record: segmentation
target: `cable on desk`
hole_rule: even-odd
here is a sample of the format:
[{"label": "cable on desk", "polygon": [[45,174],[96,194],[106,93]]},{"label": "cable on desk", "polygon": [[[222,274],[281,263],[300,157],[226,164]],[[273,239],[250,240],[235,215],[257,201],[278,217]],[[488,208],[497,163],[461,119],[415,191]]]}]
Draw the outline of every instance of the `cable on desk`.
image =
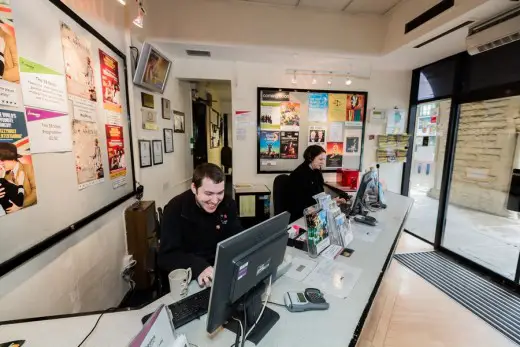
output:
[{"label": "cable on desk", "polygon": [[277,303],[269,301],[266,303],[282,307],[287,307],[283,304]]},{"label": "cable on desk", "polygon": [[101,313],[92,329],[91,330],[78,346],[79,347],[81,347],[92,334],[96,328],[104,314],[105,314],[115,309],[117,309],[113,307],[111,308],[110,308]]}]

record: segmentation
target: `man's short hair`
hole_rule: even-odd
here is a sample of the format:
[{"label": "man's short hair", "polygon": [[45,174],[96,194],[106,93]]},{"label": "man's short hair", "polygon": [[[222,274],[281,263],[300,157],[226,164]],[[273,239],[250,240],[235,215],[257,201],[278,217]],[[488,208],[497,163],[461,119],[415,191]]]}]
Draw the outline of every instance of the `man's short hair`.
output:
[{"label": "man's short hair", "polygon": [[203,179],[206,178],[210,179],[214,183],[220,183],[224,181],[225,175],[222,169],[218,166],[214,164],[210,163],[204,163],[197,166],[194,171],[193,175],[192,182],[197,190],[202,184]]}]

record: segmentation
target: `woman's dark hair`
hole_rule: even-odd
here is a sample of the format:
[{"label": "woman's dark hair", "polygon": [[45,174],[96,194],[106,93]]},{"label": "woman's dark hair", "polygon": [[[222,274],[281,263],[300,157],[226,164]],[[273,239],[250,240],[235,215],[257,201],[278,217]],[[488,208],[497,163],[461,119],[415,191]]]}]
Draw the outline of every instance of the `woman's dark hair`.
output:
[{"label": "woman's dark hair", "polygon": [[204,163],[197,166],[194,171],[193,175],[192,182],[197,190],[202,184],[203,179],[206,178],[210,179],[213,183],[220,183],[224,181],[225,175],[221,168],[215,164],[209,163]]},{"label": "woman's dark hair", "polygon": [[307,163],[311,163],[315,158],[323,153],[326,153],[325,149],[322,147],[318,145],[311,145],[305,150],[303,156],[305,160]]}]

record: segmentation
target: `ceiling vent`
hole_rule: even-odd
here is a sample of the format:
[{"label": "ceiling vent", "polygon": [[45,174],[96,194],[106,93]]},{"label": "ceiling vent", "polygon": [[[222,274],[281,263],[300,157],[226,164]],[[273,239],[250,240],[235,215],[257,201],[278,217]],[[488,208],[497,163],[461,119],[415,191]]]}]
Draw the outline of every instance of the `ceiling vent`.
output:
[{"label": "ceiling vent", "polygon": [[470,55],[474,55],[520,40],[520,6],[501,13],[489,19],[477,23],[469,28],[469,32],[466,41],[467,50]]},{"label": "ceiling vent", "polygon": [[186,50],[186,52],[188,56],[199,57],[211,57],[211,52],[207,51],[199,50]]}]

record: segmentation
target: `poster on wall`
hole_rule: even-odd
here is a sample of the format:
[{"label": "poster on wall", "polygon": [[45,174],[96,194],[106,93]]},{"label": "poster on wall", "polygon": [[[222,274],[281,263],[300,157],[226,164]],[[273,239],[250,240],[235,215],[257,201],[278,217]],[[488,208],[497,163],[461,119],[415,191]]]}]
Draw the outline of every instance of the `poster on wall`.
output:
[{"label": "poster on wall", "polygon": [[362,131],[360,130],[354,129],[356,130],[348,130],[345,138],[345,155],[350,156],[360,156],[361,151],[361,147]]},{"label": "poster on wall", "polygon": [[261,129],[270,130],[276,130],[280,129],[281,113],[281,103],[277,102],[262,102],[261,105],[260,125]]},{"label": "poster on wall", "polygon": [[18,54],[12,10],[10,4],[11,0],[4,0],[0,2],[0,47],[1,51],[0,68],[0,105],[14,107],[18,107],[22,106],[20,86],[20,74],[18,66]]},{"label": "poster on wall", "polygon": [[127,169],[125,155],[123,132],[123,126],[109,125],[105,125],[107,144],[108,157],[110,177],[114,189],[122,186],[126,184],[126,179]]},{"label": "poster on wall", "polygon": [[298,159],[299,136],[299,132],[288,132],[282,131],[281,134],[280,157],[283,159]]},{"label": "poster on wall", "polygon": [[93,185],[104,181],[104,172],[102,156],[100,145],[98,128],[96,122],[92,122],[75,119],[72,121],[73,137],[73,151],[75,156],[75,160],[78,188],[81,190]]},{"label": "poster on wall", "polygon": [[300,126],[300,103],[290,102],[282,102],[281,105],[281,112],[280,129],[287,131],[298,131]]},{"label": "poster on wall", "polygon": [[104,108],[109,111],[118,113],[122,112],[121,98],[118,63],[116,59],[107,54],[101,50],[99,50],[100,66],[102,86],[103,104]]},{"label": "poster on wall", "polygon": [[343,133],[344,123],[342,122],[334,122],[329,124],[329,131],[327,141],[332,142],[339,142],[343,141]]},{"label": "poster on wall", "polygon": [[43,153],[70,152],[72,149],[72,136],[70,122],[70,118],[67,113],[53,111],[30,107],[26,107],[27,126],[31,136],[31,150],[32,154]]},{"label": "poster on wall", "polygon": [[66,24],[61,21],[61,34],[65,67],[67,90],[70,95],[93,101],[97,100],[92,56],[91,49],[91,42],[84,37],[79,36]]},{"label": "poster on wall", "polygon": [[335,94],[331,93],[329,95],[328,118],[329,122],[345,122],[346,118],[347,102],[347,94]]},{"label": "poster on wall", "polygon": [[25,116],[23,112],[0,109],[0,208],[0,216],[16,212],[23,208],[35,205],[37,201],[36,184],[31,155],[28,133]]},{"label": "poster on wall", "polygon": [[327,142],[326,159],[326,167],[333,168],[338,168],[342,167],[343,153],[343,142]]},{"label": "poster on wall", "polygon": [[356,94],[347,94],[347,101],[346,126],[357,126],[361,127],[363,123],[364,117],[364,109],[365,99],[364,95]]},{"label": "poster on wall", "polygon": [[280,132],[276,131],[260,131],[260,158],[265,159],[278,159],[280,156]]},{"label": "poster on wall", "polygon": [[308,141],[308,145],[319,145],[325,148],[326,140],[326,134],[327,132],[326,127],[322,126],[310,126],[309,129]]},{"label": "poster on wall", "polygon": [[56,71],[25,58],[21,57],[19,63],[21,75],[21,82],[23,98],[25,106],[29,106],[45,110],[56,111],[62,113],[68,113],[68,108],[66,92],[66,85],[64,76]]},{"label": "poster on wall", "polygon": [[[386,134],[403,134],[406,132],[405,127],[406,111],[398,109],[387,110],[386,116],[387,120]],[[422,129],[421,127],[418,128]]]},{"label": "poster on wall", "polygon": [[329,101],[327,93],[309,93],[309,100],[308,121],[311,122],[323,122],[323,123],[327,122],[328,108],[328,103]]}]

